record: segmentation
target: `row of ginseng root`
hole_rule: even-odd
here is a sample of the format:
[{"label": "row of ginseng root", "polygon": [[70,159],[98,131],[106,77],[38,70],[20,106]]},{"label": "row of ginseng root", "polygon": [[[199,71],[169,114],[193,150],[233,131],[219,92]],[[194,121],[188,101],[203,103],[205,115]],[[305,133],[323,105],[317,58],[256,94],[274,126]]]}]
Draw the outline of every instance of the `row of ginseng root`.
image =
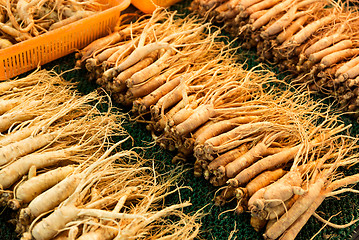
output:
[{"label": "row of ginseng root", "polygon": [[247,48],[256,48],[259,59],[275,63],[282,70],[287,70],[297,76],[300,81],[308,84],[311,90],[318,91],[334,96],[344,111],[357,112],[359,104],[359,90],[358,86],[359,80],[359,49],[357,37],[359,33],[358,27],[358,11],[353,5],[350,9],[345,4],[319,0],[256,0],[252,1],[244,0],[214,0],[210,1],[204,0],[193,0],[191,7],[196,13],[222,25],[231,34],[244,41],[242,47]]},{"label": "row of ginseng root", "polygon": [[356,163],[355,143],[356,139],[345,135],[345,131],[349,126],[340,125],[334,116],[324,113],[319,104],[311,101],[307,93],[298,91],[278,90],[271,86],[279,82],[272,74],[259,69],[245,70],[235,62],[235,56],[232,50],[219,41],[218,32],[191,16],[177,19],[176,13],[157,10],[151,15],[142,16],[136,21],[122,25],[122,29],[98,40],[81,50],[77,56],[82,56],[77,63],[87,68],[91,80],[96,79],[97,83],[110,93],[114,100],[120,103],[131,106],[134,114],[150,122],[147,126],[156,142],[166,149],[179,151],[172,162],[185,161],[195,155],[194,172],[196,176],[203,176],[215,186],[223,187],[216,201],[218,205],[236,198],[238,214],[248,209],[252,214],[252,224],[257,229],[267,228],[264,235],[267,239],[293,239],[324,199],[336,189],[344,185],[355,183],[359,180],[357,175],[333,180],[333,176],[339,173],[338,167]]},{"label": "row of ginseng root", "polygon": [[[133,151],[114,151],[126,138],[126,133],[121,126],[123,116],[115,113],[112,109],[102,113],[95,107],[104,103],[102,97],[95,93],[82,96],[74,90],[74,85],[67,82],[54,73],[42,70],[16,80],[0,82],[0,186],[0,206],[13,209],[11,222],[15,224],[15,230],[23,240],[70,239],[192,239],[197,235],[199,227],[196,213],[190,216],[183,213],[182,208],[189,206],[187,202],[166,207],[163,203],[164,197],[170,194],[170,188],[174,183],[179,171],[175,170],[167,174],[160,175]],[[125,139],[115,144],[111,143],[111,136],[121,136]],[[169,215],[179,217],[178,221],[168,219]]]}]

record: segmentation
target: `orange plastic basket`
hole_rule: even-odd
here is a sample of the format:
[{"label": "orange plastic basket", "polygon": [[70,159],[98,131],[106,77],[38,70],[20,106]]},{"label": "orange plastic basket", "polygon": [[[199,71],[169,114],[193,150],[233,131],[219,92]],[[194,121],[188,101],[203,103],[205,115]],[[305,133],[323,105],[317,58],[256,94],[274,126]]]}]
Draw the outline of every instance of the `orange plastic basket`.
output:
[{"label": "orange plastic basket", "polygon": [[40,65],[42,65],[64,56],[84,47],[93,41],[108,34],[114,27],[119,19],[121,11],[127,8],[130,4],[130,0],[108,0],[106,3],[108,8],[93,15],[70,24],[25,41],[16,44],[10,47],[0,50],[0,80],[5,80],[16,76],[20,74],[36,68]]}]

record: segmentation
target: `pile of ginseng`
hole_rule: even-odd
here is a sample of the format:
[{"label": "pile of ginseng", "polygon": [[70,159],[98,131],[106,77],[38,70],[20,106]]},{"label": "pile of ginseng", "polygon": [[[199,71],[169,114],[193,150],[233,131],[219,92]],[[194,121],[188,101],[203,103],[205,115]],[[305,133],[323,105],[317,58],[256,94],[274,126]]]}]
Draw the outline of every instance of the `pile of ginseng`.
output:
[{"label": "pile of ginseng", "polygon": [[89,1],[42,1],[34,0],[30,1],[24,0],[18,0],[14,1],[6,0],[0,0],[0,49],[1,49],[11,46],[16,43],[23,41],[61,27],[96,13],[100,8],[101,4],[91,0]]},{"label": "pile of ginseng", "polygon": [[256,48],[260,60],[265,60],[276,64],[282,70],[287,70],[295,75],[300,82],[307,83],[311,91],[318,91],[335,97],[343,110],[354,113],[354,117],[358,118],[359,94],[358,84],[359,80],[359,50],[357,37],[359,33],[358,27],[358,11],[355,5],[348,7],[347,3],[321,0],[208,0],[194,0],[191,5],[192,10],[212,21],[222,25],[225,30],[243,41],[242,48]]},{"label": "pile of ginseng", "polygon": [[[173,187],[179,171],[175,170],[167,174],[158,174],[148,162],[132,151],[119,151],[118,146],[129,138],[122,126],[124,116],[111,108],[106,112],[99,112],[98,107],[105,103],[105,99],[94,92],[83,96],[76,91],[74,84],[69,83],[53,72],[41,70],[19,79],[0,82],[0,206],[8,207],[14,210],[11,221],[16,227],[15,231],[22,236],[21,240],[71,239],[193,239],[199,232],[198,214],[187,215],[183,213],[183,208],[191,204],[187,202],[166,206],[163,199],[179,189]],[[123,140],[113,144],[112,136],[123,136]]]},{"label": "pile of ginseng", "polygon": [[[233,50],[220,41],[217,30],[201,22],[193,16],[188,16],[177,19],[176,13],[168,12],[159,9],[149,16],[143,16],[129,24],[122,24],[119,30],[94,42],[79,52],[77,65],[87,67],[90,79],[94,80],[112,96],[114,100],[124,105],[132,106],[132,113],[150,123],[146,126],[152,133],[154,139],[161,147],[178,152],[172,162],[184,161],[195,156],[194,175],[206,178],[212,185],[220,187],[215,202],[219,206],[234,199],[237,203],[236,212],[251,211],[251,225],[257,230],[264,229],[265,239],[294,239],[312,214],[332,227],[339,227],[319,217],[315,211],[326,197],[349,191],[350,189],[335,190],[341,187],[358,182],[358,175],[344,177],[339,169],[344,166],[351,166],[357,162],[356,139],[347,135],[346,131],[350,126],[341,125],[335,116],[328,113],[328,107],[312,101],[306,91],[289,91],[272,74],[259,68],[248,71],[236,62]],[[282,89],[275,88],[276,83],[282,85]]]}]

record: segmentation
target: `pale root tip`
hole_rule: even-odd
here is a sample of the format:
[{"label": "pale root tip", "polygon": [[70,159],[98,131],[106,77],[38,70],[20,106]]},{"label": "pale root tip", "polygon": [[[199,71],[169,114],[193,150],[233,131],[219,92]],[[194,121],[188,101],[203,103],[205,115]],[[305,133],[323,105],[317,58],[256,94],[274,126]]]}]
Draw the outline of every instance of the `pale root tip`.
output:
[{"label": "pale root tip", "polygon": [[194,148],[194,153],[199,155],[199,156],[203,154],[203,152],[202,145],[197,144]]},{"label": "pale root tip", "polygon": [[348,77],[347,78],[345,74],[340,74],[337,78],[337,82],[344,82]]},{"label": "pale root tip", "polygon": [[134,97],[132,93],[133,92],[127,91],[125,94],[126,99],[127,98],[134,99]]},{"label": "pale root tip", "polygon": [[265,204],[263,200],[261,199],[257,199],[253,204],[253,208],[254,206],[253,211],[255,208],[255,211],[264,210],[265,206]]},{"label": "pale root tip", "polygon": [[243,189],[238,188],[236,189],[235,190],[235,196],[237,200],[240,200],[244,198],[245,194]]},{"label": "pale root tip", "polygon": [[300,54],[299,56],[298,65],[302,65],[306,58],[307,57],[303,54]]},{"label": "pale root tip", "polygon": [[152,126],[154,131],[159,132],[160,132],[164,131],[164,127],[162,125],[161,127],[161,123],[160,125],[158,122],[153,125]]},{"label": "pale root tip", "polygon": [[151,107],[151,112],[155,118],[159,117],[160,112],[160,108],[159,107],[155,105],[156,106]]},{"label": "pale root tip", "polygon": [[342,81],[343,81],[344,78],[343,78],[341,74],[340,76],[333,80],[333,83],[338,83]]},{"label": "pale root tip", "polygon": [[186,161],[187,160],[183,157],[176,155],[176,156],[172,158],[172,164],[173,164],[182,163],[180,162],[185,163]]},{"label": "pale root tip", "polygon": [[216,197],[215,197],[214,201],[214,205],[217,206],[223,206],[225,203],[224,199],[222,197],[218,196]]},{"label": "pale root tip", "polygon": [[239,12],[243,12],[246,8],[247,7],[243,6],[239,3],[237,6]]},{"label": "pale root tip", "polygon": [[81,68],[82,66],[82,61],[81,60],[77,60],[75,63],[75,67]]},{"label": "pale root tip", "polygon": [[12,193],[8,192],[2,192],[0,195],[0,206],[4,206],[3,205],[5,206],[8,202],[8,201],[12,199],[13,197]]},{"label": "pale root tip", "polygon": [[194,171],[194,176],[197,177],[201,177],[202,175],[202,173],[198,171]]},{"label": "pale root tip", "polygon": [[266,32],[262,32],[261,34],[260,32],[260,37],[264,39],[265,39],[269,38],[269,34]]},{"label": "pale root tip", "polygon": [[20,202],[16,199],[12,199],[8,201],[8,205],[10,209],[11,208],[13,210],[18,210],[21,206]]},{"label": "pale root tip", "polygon": [[293,186],[293,188],[292,189],[294,194],[297,195],[304,195],[302,194],[306,193],[306,191],[300,187],[298,186]]},{"label": "pale root tip", "polygon": [[154,126],[151,124],[147,124],[146,126],[146,130],[149,131],[153,131],[154,130]]},{"label": "pale root tip", "polygon": [[109,70],[108,70],[104,72],[102,76],[104,82],[108,82],[113,76],[111,75],[113,75],[111,71]]},{"label": "pale root tip", "polygon": [[271,240],[271,238],[269,238],[266,234],[265,232],[263,235],[263,238],[267,240]]},{"label": "pale root tip", "polygon": [[27,232],[23,233],[23,234],[20,240],[31,240],[32,238],[32,234],[30,232]]},{"label": "pale root tip", "polygon": [[209,180],[210,174],[210,172],[206,169],[203,174],[204,178],[207,180]]},{"label": "pale root tip", "polygon": [[168,126],[170,127],[174,126],[174,122],[171,118],[169,121],[168,119]]},{"label": "pale root tip", "polygon": [[195,140],[192,138],[187,138],[184,143],[185,144],[183,144],[186,149],[193,149],[193,147],[195,144]]},{"label": "pale root tip", "polygon": [[142,105],[140,105],[138,109],[140,114],[143,113],[145,113],[147,110],[146,106]]},{"label": "pale root tip", "polygon": [[99,85],[103,85],[105,83],[103,79],[102,78],[98,78],[96,81],[97,84]]},{"label": "pale root tip", "polygon": [[128,88],[132,88],[134,85],[132,79],[133,78],[130,78],[126,80],[126,85]]},{"label": "pale root tip", "polygon": [[221,177],[225,176],[226,172],[226,170],[224,166],[219,166],[216,171],[217,175],[216,173],[217,176],[223,176]]},{"label": "pale root tip", "polygon": [[82,54],[80,52],[76,52],[78,53],[75,53],[75,58],[78,59],[82,57]]},{"label": "pale root tip", "polygon": [[235,179],[230,179],[226,182],[230,185],[231,185],[231,187],[237,188],[238,186],[238,181]]},{"label": "pale root tip", "polygon": [[238,205],[235,210],[235,213],[238,214],[238,215],[243,213],[244,211],[244,209],[242,205]]},{"label": "pale root tip", "polygon": [[26,208],[24,208],[20,210],[19,218],[20,222],[24,225],[26,225],[30,222],[31,218],[31,213],[30,209]]},{"label": "pale root tip", "polygon": [[168,145],[168,150],[171,151],[175,151],[176,150],[176,146],[175,146],[171,144]]},{"label": "pale root tip", "polygon": [[85,64],[85,68],[89,71],[92,72],[90,71],[94,71],[95,67],[96,67],[97,63],[96,59],[87,59]]},{"label": "pale root tip", "polygon": [[167,147],[165,143],[161,142],[159,145],[162,149],[166,149]]}]

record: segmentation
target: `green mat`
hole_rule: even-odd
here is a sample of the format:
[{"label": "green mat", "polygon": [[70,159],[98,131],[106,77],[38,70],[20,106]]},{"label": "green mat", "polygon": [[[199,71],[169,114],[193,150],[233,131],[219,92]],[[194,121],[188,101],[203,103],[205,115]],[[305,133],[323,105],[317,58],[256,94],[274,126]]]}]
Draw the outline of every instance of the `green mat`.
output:
[{"label": "green mat", "polygon": [[[190,200],[193,205],[185,209],[186,212],[191,213],[201,209],[204,214],[205,214],[201,220],[202,225],[199,239],[262,239],[262,233],[255,232],[249,224],[250,215],[247,213],[237,216],[232,210],[235,206],[234,202],[223,207],[218,207],[214,206],[212,201],[216,188],[212,187],[207,181],[202,178],[195,178],[193,175],[192,164],[190,163],[183,166],[185,172],[177,184],[180,186],[189,186],[192,190],[182,189],[179,194],[174,194],[166,199],[166,204],[178,202],[180,197],[182,201]],[[144,124],[132,122],[128,120],[124,124],[125,128],[134,139],[134,146],[128,140],[122,147],[129,150],[132,146],[148,148],[144,151],[137,149],[148,159],[156,159],[157,169],[160,173],[177,167],[170,162],[174,154],[151,144],[152,139]],[[340,212],[337,216],[333,217],[331,221],[338,224],[344,224],[354,219],[359,217],[359,200],[357,195],[353,194],[346,194],[341,196],[340,200],[331,198],[326,200],[318,209],[318,213],[323,217],[327,219],[331,216]],[[0,240],[7,240],[20,239],[14,232],[13,226],[6,221],[11,218],[12,212],[7,209],[0,209]],[[66,80],[78,82],[78,89],[85,94],[94,90],[97,86],[86,81],[86,70],[74,70],[63,75]],[[328,227],[324,228],[314,239],[350,239],[353,231],[358,224],[356,224],[344,229],[335,229]],[[306,240],[314,236],[323,225],[312,217],[298,235],[297,239]],[[73,68],[75,64],[74,54],[65,57],[44,66],[47,69],[51,69],[55,66],[56,72],[61,72]],[[248,69],[257,65],[255,53],[248,51],[244,52],[240,52],[241,56],[241,61],[246,62]],[[351,134],[357,136],[359,132],[359,125],[349,117],[343,115],[342,119],[347,124],[353,124]],[[186,1],[175,5],[170,9],[177,10],[181,13],[188,13],[187,7],[190,1]],[[343,173],[347,175],[359,172],[359,167],[353,167]],[[124,112],[128,112],[130,110],[121,106],[115,105]],[[285,74],[278,74],[281,79]],[[271,67],[271,70],[276,71],[275,67]],[[354,188],[359,189],[359,184]]]}]

